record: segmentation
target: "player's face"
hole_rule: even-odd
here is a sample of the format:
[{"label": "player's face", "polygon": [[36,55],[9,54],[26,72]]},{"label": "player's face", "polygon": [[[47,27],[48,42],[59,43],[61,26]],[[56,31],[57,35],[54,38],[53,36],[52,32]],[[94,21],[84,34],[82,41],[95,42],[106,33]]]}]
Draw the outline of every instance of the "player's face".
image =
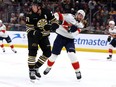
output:
[{"label": "player's face", "polygon": [[32,9],[35,14],[37,11],[38,11],[37,6],[38,5],[32,5]]},{"label": "player's face", "polygon": [[78,13],[76,17],[76,19],[80,21],[83,20],[83,15],[79,13]]},{"label": "player's face", "polygon": [[109,23],[109,27],[112,28],[114,27],[114,24]]},{"label": "player's face", "polygon": [[40,8],[40,6],[38,6],[35,4],[33,4],[32,7],[33,12],[35,13],[39,12]]}]

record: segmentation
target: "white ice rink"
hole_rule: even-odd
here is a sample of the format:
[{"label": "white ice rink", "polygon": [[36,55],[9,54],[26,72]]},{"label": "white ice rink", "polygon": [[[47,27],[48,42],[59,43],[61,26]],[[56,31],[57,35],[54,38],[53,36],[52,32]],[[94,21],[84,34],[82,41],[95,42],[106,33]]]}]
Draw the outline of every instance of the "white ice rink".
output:
[{"label": "white ice rink", "polygon": [[[40,72],[42,76],[42,78],[34,83],[30,82],[28,75],[28,69],[27,64],[28,54],[27,49],[23,48],[16,48],[16,49],[18,52],[16,54],[11,51],[10,48],[6,48],[6,52],[4,54],[0,48],[0,87],[116,87],[116,54],[113,55],[113,57],[112,61],[107,61],[106,58],[109,55],[105,53],[97,53],[81,52],[77,52],[77,57],[80,62],[80,68],[82,75],[82,79],[79,81],[77,80],[73,69],[70,63],[70,61],[65,51],[63,51],[56,61],[56,62],[49,74],[45,76],[44,74],[43,76],[43,72],[46,67],[46,63],[40,68]],[[41,51],[38,51],[38,58],[41,53]]]}]

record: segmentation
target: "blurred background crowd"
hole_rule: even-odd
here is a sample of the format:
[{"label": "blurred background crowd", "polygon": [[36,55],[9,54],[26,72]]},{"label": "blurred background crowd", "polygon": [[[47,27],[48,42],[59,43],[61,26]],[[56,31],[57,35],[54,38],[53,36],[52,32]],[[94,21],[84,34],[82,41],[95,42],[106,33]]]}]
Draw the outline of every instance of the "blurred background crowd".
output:
[{"label": "blurred background crowd", "polygon": [[[75,14],[75,13],[78,9],[82,9],[86,12],[86,16],[84,21],[83,21],[85,24],[85,28],[87,28],[90,30],[86,32],[82,32],[85,33],[103,34],[107,34],[108,32],[108,23],[110,20],[114,20],[116,24],[116,0],[42,0],[44,9],[45,8],[47,8],[54,12],[69,13]],[[31,5],[31,1],[33,0],[0,0],[0,21],[1,19],[6,26],[7,26],[7,30],[10,31],[24,31],[26,30],[25,21],[25,14],[30,11],[29,10]]]}]

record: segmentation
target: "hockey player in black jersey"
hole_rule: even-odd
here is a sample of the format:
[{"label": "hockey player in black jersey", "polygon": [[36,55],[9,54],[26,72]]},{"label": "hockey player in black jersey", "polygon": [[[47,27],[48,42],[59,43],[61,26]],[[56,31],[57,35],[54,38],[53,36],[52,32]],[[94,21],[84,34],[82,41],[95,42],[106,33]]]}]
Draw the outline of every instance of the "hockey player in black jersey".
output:
[{"label": "hockey player in black jersey", "polygon": [[[57,29],[59,26],[57,22],[57,21],[52,13],[52,12],[47,9],[42,8],[42,1],[40,0],[34,0],[32,3],[31,10],[26,16],[26,24],[27,30],[28,46],[28,62],[29,72],[29,76],[31,80],[35,80],[37,76],[38,77],[40,78],[41,76],[39,72],[39,69],[44,63],[51,55],[51,48],[50,43],[48,37],[50,34],[50,30]],[[42,54],[38,59],[36,63],[36,59],[38,47],[39,46],[43,53]]]}]

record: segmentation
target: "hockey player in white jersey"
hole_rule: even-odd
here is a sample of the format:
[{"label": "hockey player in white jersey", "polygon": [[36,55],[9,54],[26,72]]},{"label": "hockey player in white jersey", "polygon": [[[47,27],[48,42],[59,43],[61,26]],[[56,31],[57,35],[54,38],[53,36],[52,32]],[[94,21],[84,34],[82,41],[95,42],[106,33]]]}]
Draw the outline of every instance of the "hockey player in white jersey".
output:
[{"label": "hockey player in white jersey", "polygon": [[115,46],[116,48],[116,29],[115,22],[113,21],[109,21],[109,35],[107,39],[108,42],[110,42],[109,47],[109,57],[108,55],[107,59],[110,60],[112,59],[113,49]]},{"label": "hockey player in white jersey", "polygon": [[12,43],[11,39],[7,33],[6,31],[6,27],[2,22],[2,20],[0,20],[0,46],[2,49],[4,53],[5,51],[3,40],[5,39],[6,41],[10,46],[11,50],[15,53],[16,53],[18,52],[14,49],[14,45]]},{"label": "hockey player in white jersey", "polygon": [[75,36],[79,34],[81,32],[81,28],[85,27],[84,26],[82,22],[82,20],[83,20],[85,16],[85,12],[82,10],[78,10],[75,16],[71,14],[67,14],[55,13],[55,16],[61,23],[60,27],[56,30],[57,36],[55,40],[53,45],[52,54],[50,58],[48,59],[47,63],[47,67],[44,72],[44,75],[48,74],[52,67],[55,62],[56,59],[60,53],[63,47],[65,47],[69,58],[70,58],[71,63],[73,68],[74,68],[76,76],[77,79],[81,79],[80,65],[78,60],[77,60],[75,48],[74,41]]}]

